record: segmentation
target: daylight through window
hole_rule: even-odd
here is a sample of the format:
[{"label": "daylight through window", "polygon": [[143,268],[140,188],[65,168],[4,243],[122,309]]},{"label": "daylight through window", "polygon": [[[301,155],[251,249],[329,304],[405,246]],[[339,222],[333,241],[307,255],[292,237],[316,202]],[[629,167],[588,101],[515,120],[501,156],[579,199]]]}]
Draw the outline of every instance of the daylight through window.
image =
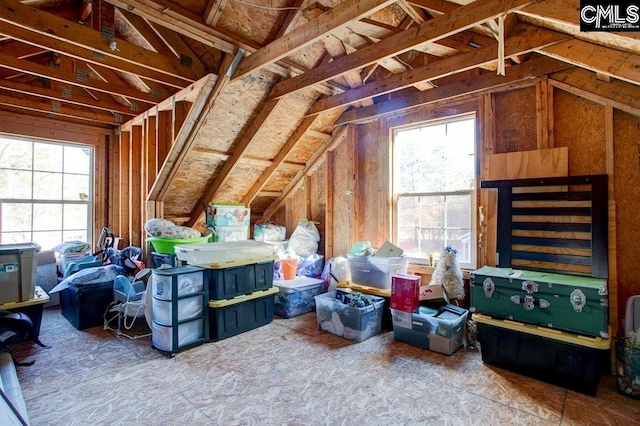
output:
[{"label": "daylight through window", "polygon": [[458,260],[461,267],[475,268],[475,119],[472,115],[450,120],[423,124],[419,126],[393,130],[393,192],[395,227],[395,241],[414,262],[428,263],[429,253],[440,253],[444,247],[450,246],[458,250]]},{"label": "daylight through window", "polygon": [[91,241],[92,193],[92,147],[68,144],[60,144],[0,137],[0,244],[35,242],[44,250],[52,249],[61,242],[76,240]]}]

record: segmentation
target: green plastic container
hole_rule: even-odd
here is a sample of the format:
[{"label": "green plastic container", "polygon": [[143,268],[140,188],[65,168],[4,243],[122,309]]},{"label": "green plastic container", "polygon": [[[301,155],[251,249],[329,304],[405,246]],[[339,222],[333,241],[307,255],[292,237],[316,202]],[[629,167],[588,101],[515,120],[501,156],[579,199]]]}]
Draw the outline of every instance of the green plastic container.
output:
[{"label": "green plastic container", "polygon": [[151,243],[153,247],[155,252],[162,254],[168,254],[173,255],[175,254],[174,247],[177,245],[198,244],[207,243],[212,235],[208,234],[198,238],[186,239],[172,239],[153,237],[148,237],[147,241]]}]

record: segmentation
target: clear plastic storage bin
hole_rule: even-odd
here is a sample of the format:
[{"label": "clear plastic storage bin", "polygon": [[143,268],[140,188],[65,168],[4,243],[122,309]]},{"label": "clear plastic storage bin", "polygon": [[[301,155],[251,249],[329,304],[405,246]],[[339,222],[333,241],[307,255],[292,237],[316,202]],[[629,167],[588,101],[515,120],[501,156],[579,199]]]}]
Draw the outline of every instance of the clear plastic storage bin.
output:
[{"label": "clear plastic storage bin", "polygon": [[392,275],[401,274],[406,274],[408,262],[405,257],[386,257],[368,256],[348,255],[348,261],[352,283],[356,284],[384,289],[391,289],[391,279]]},{"label": "clear plastic storage bin", "polygon": [[274,245],[253,240],[245,241],[234,241],[204,244],[197,244],[182,246],[176,246],[175,250],[178,260],[185,261],[190,264],[207,266],[225,263],[241,261],[272,256],[274,251]]},{"label": "clear plastic storage bin", "polygon": [[357,342],[361,342],[380,332],[381,327],[384,298],[370,295],[363,296],[373,302],[371,305],[360,308],[349,306],[336,298],[336,291],[332,291],[315,296],[317,322],[318,328],[331,333]]}]

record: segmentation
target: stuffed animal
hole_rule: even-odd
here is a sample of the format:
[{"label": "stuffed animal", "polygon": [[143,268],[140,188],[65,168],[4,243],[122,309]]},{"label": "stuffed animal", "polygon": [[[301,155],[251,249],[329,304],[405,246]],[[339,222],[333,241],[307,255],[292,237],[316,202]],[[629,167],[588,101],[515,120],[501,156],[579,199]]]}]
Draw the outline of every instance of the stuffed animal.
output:
[{"label": "stuffed animal", "polygon": [[462,272],[457,261],[457,251],[451,247],[446,247],[441,254],[436,269],[435,269],[431,278],[430,284],[438,284],[443,287],[450,301],[455,302],[453,301],[464,299],[465,295],[463,284]]}]

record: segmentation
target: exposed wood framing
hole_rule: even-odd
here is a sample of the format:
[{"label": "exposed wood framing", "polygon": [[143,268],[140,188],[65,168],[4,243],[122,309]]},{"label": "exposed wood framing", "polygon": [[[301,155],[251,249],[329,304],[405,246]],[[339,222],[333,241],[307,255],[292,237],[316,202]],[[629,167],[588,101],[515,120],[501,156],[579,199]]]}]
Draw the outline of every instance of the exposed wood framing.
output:
[{"label": "exposed wood framing", "polygon": [[271,96],[277,98],[315,84],[321,83],[341,75],[351,70],[365,67],[385,58],[405,52],[415,47],[425,43],[438,40],[473,27],[487,20],[523,7],[532,2],[525,0],[511,0],[498,3],[487,0],[478,0],[470,4],[457,8],[451,12],[428,21],[385,39],[376,44],[365,47],[350,55],[345,56],[327,64],[321,65],[301,75],[281,82],[274,87]]},{"label": "exposed wood framing", "polygon": [[255,70],[269,65],[319,40],[327,34],[347,24],[351,21],[360,19],[395,2],[395,0],[347,0],[314,19],[284,35],[246,58],[237,69],[234,79],[240,78]]},{"label": "exposed wood framing", "polygon": [[245,153],[248,147],[254,139],[260,127],[264,124],[278,104],[280,100],[271,100],[264,105],[247,130],[242,135],[240,139],[234,146],[233,152],[230,158],[225,162],[223,167],[209,186],[210,189],[198,200],[191,213],[190,219],[187,223],[187,226],[192,226],[201,219],[204,214],[204,208],[211,200],[215,199],[216,195],[227,180]]},{"label": "exposed wood framing", "polygon": [[476,93],[530,80],[538,76],[568,68],[568,64],[548,58],[539,58],[528,62],[510,67],[506,71],[506,76],[498,76],[492,73],[486,73],[462,82],[454,83],[429,90],[424,92],[420,92],[370,106],[345,112],[337,121],[335,125],[358,122],[364,122],[412,108],[461,96],[467,94]]},{"label": "exposed wood framing", "polygon": [[24,5],[15,0],[0,0],[0,32],[25,42],[112,68],[127,71],[175,87],[182,88],[199,78],[192,71],[181,66],[175,58],[166,57],[122,40],[115,40],[115,48],[111,48],[111,42],[101,38],[100,33],[82,25],[73,23],[49,13],[41,11],[37,8]]},{"label": "exposed wood framing", "polygon": [[334,132],[334,135],[328,140],[322,143],[310,159],[303,170],[297,173],[276,201],[273,202],[265,212],[260,220],[263,223],[269,220],[275,213],[286,201],[288,195],[295,191],[304,181],[305,176],[311,173],[325,161],[327,152],[336,148],[336,146],[343,142],[346,137],[346,131],[348,126],[343,126]]},{"label": "exposed wood framing", "polygon": [[[463,53],[436,61],[435,63],[396,74],[389,77],[380,79],[363,87],[317,101],[308,114],[314,114],[330,109],[343,106],[368,98],[403,89],[416,83],[438,79],[452,74],[475,68],[484,64],[496,62],[498,53],[498,45],[494,44],[474,51]],[[551,44],[566,40],[569,36],[528,26],[523,26],[520,33],[505,41],[505,57],[520,55]]]},{"label": "exposed wood framing", "polygon": [[266,168],[247,193],[242,200],[242,203],[249,206],[255,197],[263,188],[266,183],[277,169],[286,161],[288,154],[292,151],[315,121],[316,117],[312,117],[310,118],[305,118],[297,127],[293,134],[288,139],[274,158],[271,165]]}]

